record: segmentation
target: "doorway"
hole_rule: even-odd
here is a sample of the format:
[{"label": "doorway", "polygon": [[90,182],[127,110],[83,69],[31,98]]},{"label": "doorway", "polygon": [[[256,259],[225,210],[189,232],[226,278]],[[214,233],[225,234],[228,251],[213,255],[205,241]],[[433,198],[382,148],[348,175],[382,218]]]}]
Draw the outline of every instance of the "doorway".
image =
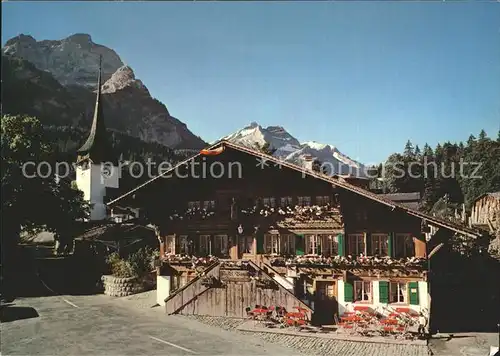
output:
[{"label": "doorway", "polygon": [[316,281],[315,306],[315,323],[323,325],[334,325],[334,315],[338,315],[337,288],[337,282],[332,280],[327,281]]}]

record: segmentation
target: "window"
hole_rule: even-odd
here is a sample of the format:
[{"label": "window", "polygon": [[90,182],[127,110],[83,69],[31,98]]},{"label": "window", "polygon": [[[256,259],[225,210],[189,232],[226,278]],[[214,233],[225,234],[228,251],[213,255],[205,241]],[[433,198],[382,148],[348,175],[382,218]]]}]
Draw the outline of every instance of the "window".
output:
[{"label": "window", "polygon": [[265,206],[274,207],[276,206],[276,201],[274,197],[267,197],[263,198],[263,203]]},{"label": "window", "polygon": [[330,203],[330,197],[328,196],[316,196],[316,204],[319,205],[325,205]]},{"label": "window", "polygon": [[228,251],[227,240],[227,235],[215,235],[214,238],[214,244],[212,252],[215,255],[223,255],[221,256],[227,255]]},{"label": "window", "polygon": [[335,282],[317,281],[316,283],[316,287],[317,295],[319,300],[328,300],[334,298],[335,296],[334,292]]},{"label": "window", "polygon": [[215,207],[215,201],[213,200],[209,200],[207,201],[203,201],[203,208],[207,210],[214,209]]},{"label": "window", "polygon": [[392,303],[407,303],[407,284],[405,283],[397,283],[391,282],[389,285],[389,293],[390,297],[389,302]]},{"label": "window", "polygon": [[279,235],[277,234],[267,234],[264,236],[265,252],[267,254],[279,254],[280,252],[280,242]]},{"label": "window", "polygon": [[321,252],[323,256],[327,257],[334,256],[338,255],[338,239],[336,235],[322,235],[322,240],[321,242],[322,246],[322,250]]},{"label": "window", "polygon": [[293,202],[292,197],[289,197],[289,196],[287,197],[281,197],[280,199],[280,203],[281,207],[293,206]]},{"label": "window", "polygon": [[320,236],[316,235],[307,235],[305,236],[306,242],[306,254],[316,255],[321,253],[321,243]]},{"label": "window", "polygon": [[365,246],[364,235],[362,234],[350,234],[349,236],[348,234],[349,246],[349,254],[354,256],[358,256],[365,253]]},{"label": "window", "polygon": [[175,248],[176,254],[184,254],[188,255],[189,253],[189,243],[188,236],[186,235],[180,235],[176,240],[176,250]]},{"label": "window", "polygon": [[188,204],[188,209],[199,208],[200,208],[201,204],[200,205],[200,201],[189,201]]},{"label": "window", "polygon": [[296,198],[298,199],[298,205],[301,206],[310,206],[311,204],[311,197],[309,196],[300,196]]},{"label": "window", "polygon": [[238,239],[239,253],[253,253],[253,239],[255,239],[251,236],[239,236]]},{"label": "window", "polygon": [[199,246],[199,253],[202,255],[211,255],[212,253],[212,245],[210,237],[210,235],[200,235]]},{"label": "window", "polygon": [[415,255],[413,238],[410,234],[400,233],[396,233],[394,240],[394,249],[395,257],[399,258],[410,257]]},{"label": "window", "polygon": [[388,256],[388,235],[386,234],[372,234],[371,237],[371,255],[374,256]]},{"label": "window", "polygon": [[175,254],[175,236],[171,235],[170,235],[166,237],[165,246],[165,254],[169,255],[170,253],[171,255]]},{"label": "window", "polygon": [[372,298],[371,293],[371,282],[361,281],[354,281],[354,301],[357,302],[371,302]]},{"label": "window", "polygon": [[290,255],[294,255],[295,253],[295,235],[281,235],[280,248],[280,252],[281,254]]}]

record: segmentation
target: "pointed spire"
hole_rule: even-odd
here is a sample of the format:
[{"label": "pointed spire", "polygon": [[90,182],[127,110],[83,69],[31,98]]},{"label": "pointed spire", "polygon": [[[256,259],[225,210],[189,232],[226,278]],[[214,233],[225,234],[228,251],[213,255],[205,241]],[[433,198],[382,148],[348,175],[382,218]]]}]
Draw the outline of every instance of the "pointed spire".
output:
[{"label": "pointed spire", "polygon": [[98,77],[96,102],[94,112],[93,120],[89,136],[84,144],[78,151],[78,161],[89,158],[92,162],[97,163],[108,161],[107,157],[110,157],[110,146],[108,140],[103,114],[102,100],[101,96],[102,76],[102,56],[99,54],[99,73]]}]

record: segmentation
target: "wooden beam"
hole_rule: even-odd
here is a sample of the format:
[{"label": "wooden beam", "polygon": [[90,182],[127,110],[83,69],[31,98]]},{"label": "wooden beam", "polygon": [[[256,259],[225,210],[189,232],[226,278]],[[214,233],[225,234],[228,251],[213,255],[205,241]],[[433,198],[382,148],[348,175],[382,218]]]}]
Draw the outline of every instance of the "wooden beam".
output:
[{"label": "wooden beam", "polygon": [[428,256],[428,260],[429,259],[436,253],[444,246],[444,243],[441,243],[439,244],[432,249]]}]

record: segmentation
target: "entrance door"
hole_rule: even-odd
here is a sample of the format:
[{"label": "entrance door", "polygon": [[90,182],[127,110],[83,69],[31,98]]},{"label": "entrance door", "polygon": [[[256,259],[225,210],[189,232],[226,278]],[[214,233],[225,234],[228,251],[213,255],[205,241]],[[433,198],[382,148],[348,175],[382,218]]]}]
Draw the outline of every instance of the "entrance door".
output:
[{"label": "entrance door", "polygon": [[337,291],[337,285],[336,281],[316,281],[316,295],[314,307],[315,321],[320,324],[325,325],[329,325],[334,324],[334,315],[338,314]]}]

